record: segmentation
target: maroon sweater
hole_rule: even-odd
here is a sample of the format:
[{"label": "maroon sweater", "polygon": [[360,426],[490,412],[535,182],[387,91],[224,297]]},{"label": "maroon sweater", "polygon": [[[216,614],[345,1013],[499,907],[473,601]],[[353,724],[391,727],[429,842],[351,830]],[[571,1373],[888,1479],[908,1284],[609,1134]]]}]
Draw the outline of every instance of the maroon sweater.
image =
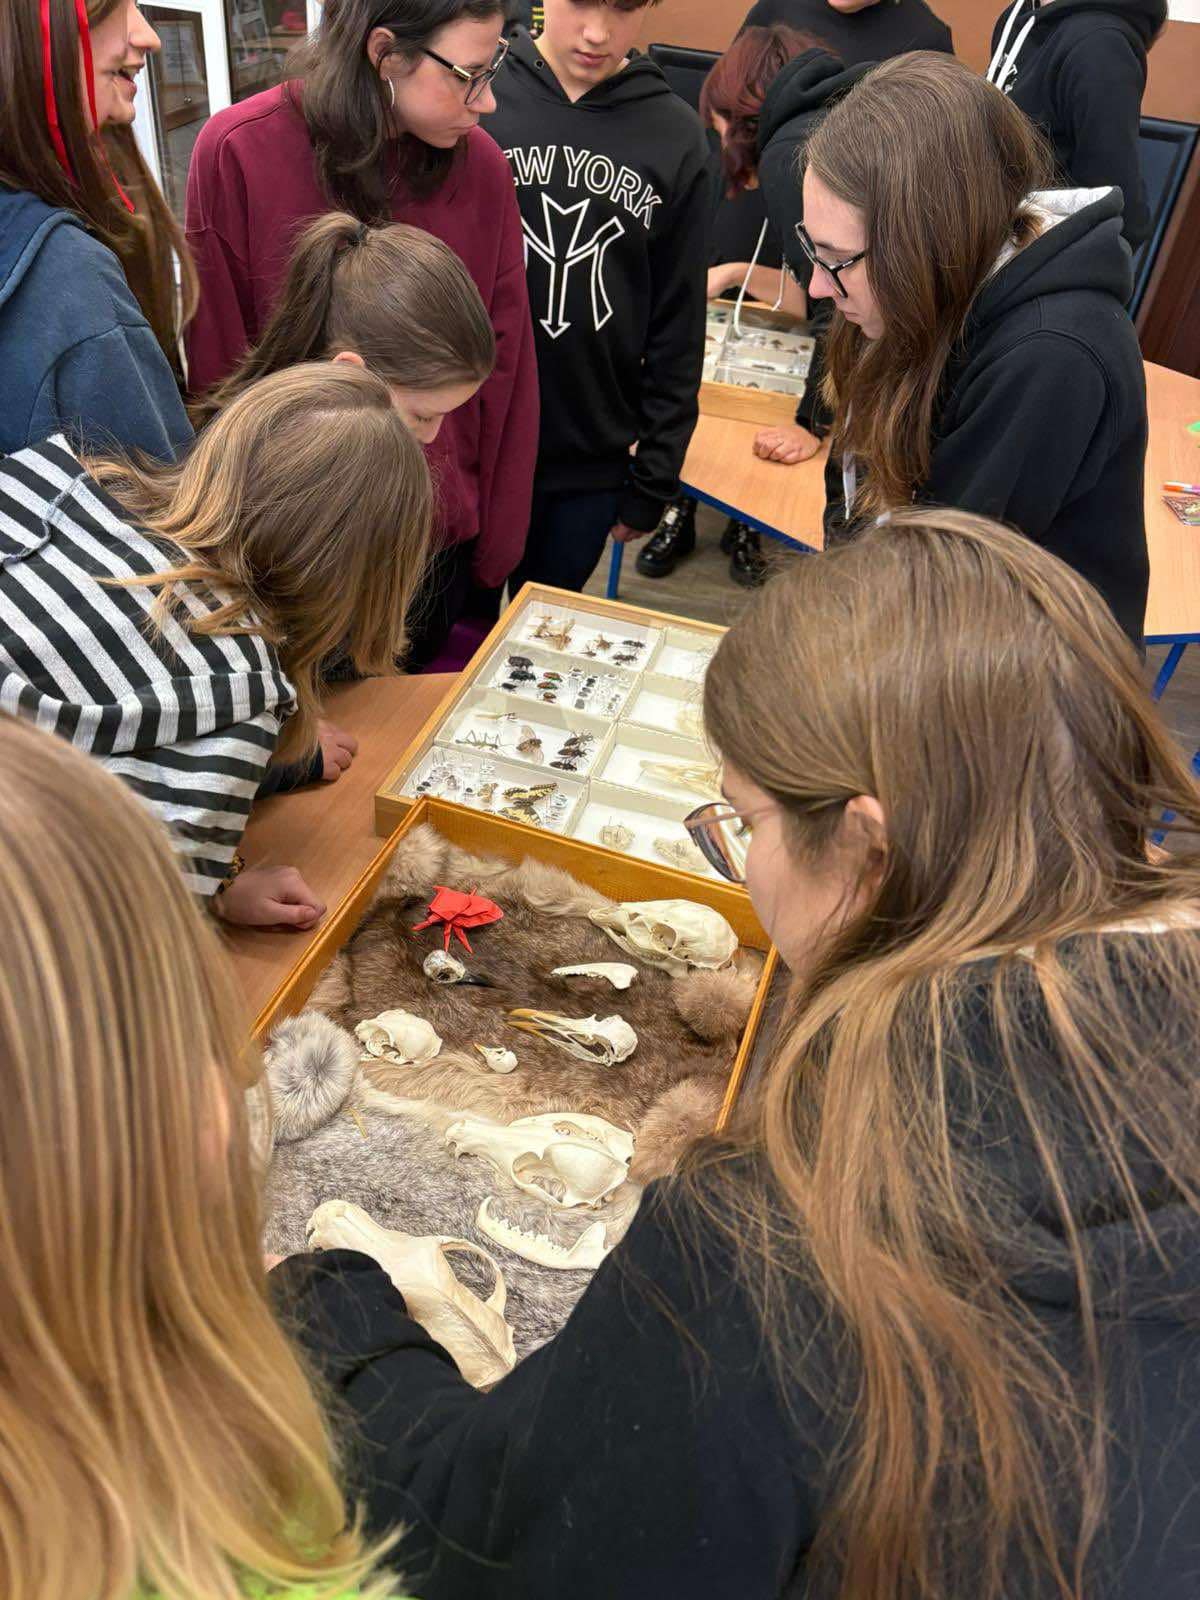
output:
[{"label": "maroon sweater", "polygon": [[[427,455],[439,489],[442,544],[479,538],[473,561],[475,577],[486,586],[500,586],[524,550],[538,433],[537,371],[526,288],[521,223],[507,160],[487,133],[477,128],[468,135],[447,180],[433,196],[419,200],[396,194],[392,218],[426,229],[452,247],[472,273],[497,334],[497,368],[473,400],[448,416]],[[194,149],[187,182],[186,233],[200,277],[200,307],[187,335],[190,384],[198,392],[227,375],[264,327],[285,273],[293,239],[307,222],[331,208],[319,182],[305,123],[284,89],[276,87],[218,113],[204,127]]]}]

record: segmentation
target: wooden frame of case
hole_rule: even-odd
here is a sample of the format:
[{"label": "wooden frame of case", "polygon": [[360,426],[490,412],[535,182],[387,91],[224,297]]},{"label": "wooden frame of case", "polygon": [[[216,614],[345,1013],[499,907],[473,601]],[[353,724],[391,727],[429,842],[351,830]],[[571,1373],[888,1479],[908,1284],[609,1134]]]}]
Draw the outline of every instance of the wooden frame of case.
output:
[{"label": "wooden frame of case", "polygon": [[[418,798],[397,793],[397,786],[434,744],[438,731],[472,690],[481,686],[479,674],[508,635],[525,606],[540,603],[607,618],[614,624],[621,622],[667,631],[674,629],[719,640],[727,630],[720,626],[543,585],[526,584],[515,596],[449,690],[376,790],[374,805],[375,832],[386,837],[399,825]],[[679,874],[679,881],[692,885],[711,882],[707,877],[694,874]],[[599,846],[592,846],[614,862],[625,862],[628,858]],[[724,891],[746,904],[745,890],[728,884]],[[546,831],[548,836],[569,844],[579,842],[548,831],[529,828],[522,831],[533,834]],[[653,868],[653,864],[638,861],[636,865]],[[470,810],[471,816],[488,815]],[[605,894],[613,892],[598,883]],[[616,893],[615,898],[630,898]]]},{"label": "wooden frame of case", "polygon": [[[798,397],[709,380],[702,380],[699,390],[699,410],[704,415],[771,426],[792,425],[795,421]],[[743,305],[743,313],[750,311],[763,322],[784,332],[797,331],[797,320],[789,314],[748,298]]]},{"label": "wooden frame of case", "polygon": [[564,839],[550,833],[443,801],[423,798],[408,808],[408,812],[255,1020],[254,1037],[261,1042],[275,1023],[302,1010],[322,974],[354,931],[376,892],[400,840],[425,821],[456,846],[519,861],[530,856],[560,867],[614,900],[686,898],[711,906],[725,916],[742,944],[766,954],[763,974],[734,1060],[716,1128],[725,1124],[745,1076],[778,959],[742,890],[622,856],[586,842]]}]

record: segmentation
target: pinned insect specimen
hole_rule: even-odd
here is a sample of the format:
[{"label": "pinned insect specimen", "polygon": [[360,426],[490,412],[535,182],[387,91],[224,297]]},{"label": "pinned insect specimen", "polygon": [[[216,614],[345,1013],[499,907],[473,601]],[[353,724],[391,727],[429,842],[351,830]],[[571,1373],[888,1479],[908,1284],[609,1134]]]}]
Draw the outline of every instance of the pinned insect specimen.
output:
[{"label": "pinned insect specimen", "polygon": [[613,642],[601,633],[596,638],[594,642],[596,649],[603,654],[607,652],[612,648]]},{"label": "pinned insect specimen", "polygon": [[510,711],[492,711],[476,710],[473,714],[477,720],[486,721],[511,721],[516,720],[517,713]]},{"label": "pinned insect specimen", "polygon": [[492,805],[498,785],[495,781],[484,783],[479,790],[479,798],[481,802],[486,808]]},{"label": "pinned insect specimen", "polygon": [[577,760],[565,759],[555,759],[548,764],[556,769],[572,773],[578,771],[579,763]]},{"label": "pinned insect specimen", "polygon": [[482,749],[493,750],[500,750],[500,738],[499,734],[492,735],[478,732],[472,728],[463,736],[458,737],[455,742]]},{"label": "pinned insect specimen", "polygon": [[544,754],[542,741],[533,728],[527,725],[523,725],[520,731],[520,739],[516,747],[518,753],[530,760],[539,763],[544,762]]},{"label": "pinned insect specimen", "polygon": [[624,665],[636,663],[638,658],[635,654],[628,652],[615,654],[613,658],[614,664]]},{"label": "pinned insect specimen", "polygon": [[689,703],[683,703],[675,711],[674,720],[676,731],[693,738],[703,738],[704,734],[702,707]]},{"label": "pinned insect specimen", "polygon": [[601,843],[607,847],[615,850],[624,851],[628,850],[633,843],[635,835],[630,828],[611,819],[600,829],[599,838]]},{"label": "pinned insect specimen", "polygon": [[532,666],[532,659],[526,656],[518,654],[512,654],[505,659],[510,666],[522,667],[527,668]]},{"label": "pinned insect specimen", "polygon": [[522,810],[515,807],[505,807],[500,810],[498,815],[508,820],[531,826],[541,826],[540,820],[537,815],[532,809]]},{"label": "pinned insect specimen", "polygon": [[681,838],[675,839],[660,837],[652,840],[654,852],[670,865],[682,870],[703,870],[705,866],[704,859],[699,850],[687,840]]},{"label": "pinned insect specimen", "polygon": [[535,639],[543,640],[553,648],[562,651],[568,647],[574,630],[574,623],[569,619],[560,620],[548,615],[538,620],[531,636]]},{"label": "pinned insect specimen", "polygon": [[537,804],[556,791],[558,785],[554,782],[526,787],[522,786],[514,786],[507,788],[503,791],[503,797],[507,800],[514,803]]},{"label": "pinned insect specimen", "polygon": [[645,641],[636,639],[625,639],[620,641],[623,646],[634,651],[640,651],[647,648]]},{"label": "pinned insect specimen", "polygon": [[642,775],[688,792],[716,799],[720,793],[720,767],[695,764],[643,760],[638,764]]}]

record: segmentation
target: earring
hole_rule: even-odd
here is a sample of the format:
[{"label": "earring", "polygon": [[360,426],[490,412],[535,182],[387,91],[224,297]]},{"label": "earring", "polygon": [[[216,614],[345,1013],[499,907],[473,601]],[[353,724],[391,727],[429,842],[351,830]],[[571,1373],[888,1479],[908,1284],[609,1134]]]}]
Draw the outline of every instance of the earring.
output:
[{"label": "earring", "polygon": [[395,107],[395,95],[394,80],[390,77],[385,77],[384,81],[388,84],[390,99],[390,109],[394,111]]}]

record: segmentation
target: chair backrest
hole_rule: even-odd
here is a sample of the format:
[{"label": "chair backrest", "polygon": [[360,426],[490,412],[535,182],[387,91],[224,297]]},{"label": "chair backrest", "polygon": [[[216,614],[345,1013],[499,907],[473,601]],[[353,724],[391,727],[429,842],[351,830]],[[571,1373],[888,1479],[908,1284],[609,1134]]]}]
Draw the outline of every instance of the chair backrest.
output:
[{"label": "chair backrest", "polygon": [[1143,116],[1139,132],[1139,160],[1151,215],[1151,232],[1134,254],[1134,287],[1128,308],[1131,316],[1137,315],[1200,131],[1196,125]]},{"label": "chair backrest", "polygon": [[673,91],[698,111],[701,86],[709,71],[719,58],[718,53],[665,44],[652,44],[647,47],[647,55],[659,66]]}]

